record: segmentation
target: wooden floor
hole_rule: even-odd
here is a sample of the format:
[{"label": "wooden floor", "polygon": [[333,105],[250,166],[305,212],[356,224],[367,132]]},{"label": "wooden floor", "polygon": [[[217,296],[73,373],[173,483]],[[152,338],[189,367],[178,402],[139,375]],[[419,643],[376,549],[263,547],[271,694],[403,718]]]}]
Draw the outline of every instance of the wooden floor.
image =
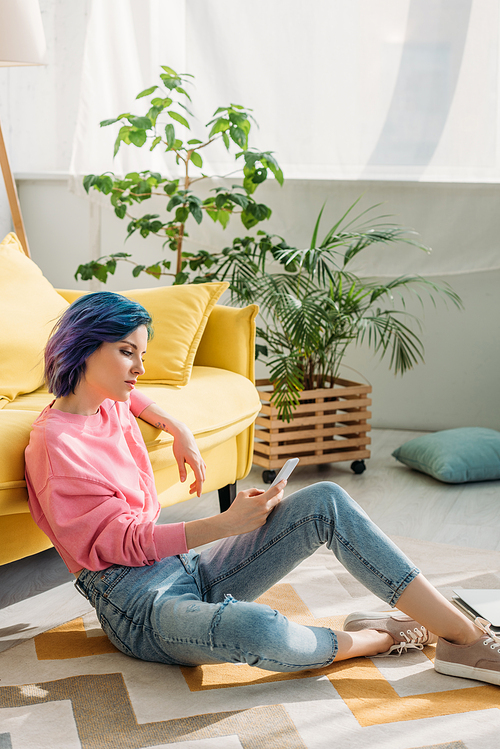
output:
[{"label": "wooden floor", "polygon": [[[323,467],[298,467],[288,483],[287,494],[318,480],[329,480],[338,483],[356,499],[372,518],[386,533],[445,544],[482,549],[500,550],[500,481],[460,485],[445,485],[398,463],[390,455],[397,446],[421,433],[390,430],[373,430],[372,435],[372,456],[367,462],[367,470],[361,475],[352,474],[348,463],[329,464]],[[55,551],[51,549],[38,555],[0,567],[0,609],[20,601],[27,601],[36,595],[73,579]],[[218,512],[218,494],[214,492],[162,510],[160,522],[174,522],[204,517]],[[254,465],[248,477],[239,483],[239,488],[262,486],[261,469]]]}]

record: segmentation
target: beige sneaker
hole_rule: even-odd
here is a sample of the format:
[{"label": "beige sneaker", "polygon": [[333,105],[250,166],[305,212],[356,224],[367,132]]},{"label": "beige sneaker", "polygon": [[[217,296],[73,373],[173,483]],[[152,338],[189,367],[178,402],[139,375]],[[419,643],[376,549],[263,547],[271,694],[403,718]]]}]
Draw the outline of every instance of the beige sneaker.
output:
[{"label": "beige sneaker", "polygon": [[350,614],[346,619],[343,626],[344,631],[357,631],[365,629],[371,629],[388,633],[394,638],[395,642],[386,652],[370,657],[380,657],[392,654],[399,655],[413,649],[422,650],[425,645],[437,642],[437,637],[416,621],[399,611],[395,610],[391,612],[358,612]]},{"label": "beige sneaker", "polygon": [[490,623],[486,620],[479,617],[474,620],[476,625],[484,633],[477,641],[470,645],[457,645],[441,638],[438,639],[434,667],[437,672],[451,676],[462,677],[486,682],[500,686],[500,636],[492,632]]}]

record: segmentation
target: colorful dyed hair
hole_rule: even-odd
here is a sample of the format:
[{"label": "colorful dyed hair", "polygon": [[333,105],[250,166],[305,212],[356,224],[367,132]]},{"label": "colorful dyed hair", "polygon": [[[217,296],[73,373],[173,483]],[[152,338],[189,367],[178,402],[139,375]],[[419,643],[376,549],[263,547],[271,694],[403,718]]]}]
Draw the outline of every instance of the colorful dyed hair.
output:
[{"label": "colorful dyed hair", "polygon": [[87,358],[98,349],[103,342],[112,342],[121,340],[142,325],[146,326],[149,341],[153,336],[151,315],[141,305],[119,294],[111,292],[97,292],[82,296],[67,308],[53,329],[45,350],[45,381],[48,388],[56,397],[66,396],[74,392],[85,371]]}]

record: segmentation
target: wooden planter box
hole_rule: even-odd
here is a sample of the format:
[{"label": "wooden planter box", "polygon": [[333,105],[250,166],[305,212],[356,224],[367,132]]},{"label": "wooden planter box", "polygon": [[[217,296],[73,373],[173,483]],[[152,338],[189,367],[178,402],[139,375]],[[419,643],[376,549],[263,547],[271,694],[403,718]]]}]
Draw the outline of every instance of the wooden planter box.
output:
[{"label": "wooden planter box", "polygon": [[256,385],[260,394],[262,409],[256,420],[253,462],[268,470],[279,469],[290,457],[299,457],[301,465],[363,460],[370,457],[369,445],[371,441],[368,432],[372,429],[369,423],[371,400],[368,396],[371,392],[371,386],[336,378],[333,387],[303,391],[292,422],[288,423],[278,419],[278,411],[270,402],[272,387],[268,380],[257,380]]}]

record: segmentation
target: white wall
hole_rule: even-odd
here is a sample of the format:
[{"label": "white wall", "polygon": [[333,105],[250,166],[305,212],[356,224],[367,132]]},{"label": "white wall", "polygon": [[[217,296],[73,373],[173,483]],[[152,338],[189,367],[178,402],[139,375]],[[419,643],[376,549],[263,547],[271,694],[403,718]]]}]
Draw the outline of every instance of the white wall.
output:
[{"label": "white wall", "polygon": [[[424,242],[434,248],[434,256],[446,260],[440,266],[452,274],[444,277],[464,299],[465,312],[426,305],[424,337],[427,362],[403,377],[394,378],[385,362],[377,362],[366,348],[353,348],[345,361],[373,384],[373,425],[377,427],[432,429],[479,425],[500,429],[500,411],[497,382],[500,365],[499,327],[500,311],[500,270],[454,274],[454,253],[457,247],[469,248],[472,256],[500,259],[500,234],[499,185],[287,181],[282,189],[274,182],[264,185],[256,195],[273,208],[273,218],[264,228],[284,236],[299,246],[307,244],[318,211],[326,198],[325,227],[363,192],[365,205],[385,201],[387,213],[395,214],[398,222],[418,229]],[[18,176],[19,192],[33,258],[56,287],[88,287],[72,277],[79,263],[88,261],[98,249],[95,240],[96,218],[91,221],[89,200],[71,194],[66,186],[77,107],[81,59],[88,6],[88,1],[40,0],[50,53],[49,66],[38,69],[0,69],[0,114],[13,168]],[[125,222],[117,219],[111,211],[102,208],[100,238],[103,253],[128,249],[150,261],[161,255],[160,242],[133,237],[124,248]],[[207,247],[221,247],[244,230],[234,222],[224,234],[207,220],[202,226],[191,230],[192,238]],[[106,287],[115,290],[156,284],[156,280],[143,277],[136,280],[122,268]],[[0,233],[10,231],[9,211],[0,186]],[[415,257],[415,272],[427,272],[417,249],[407,250]],[[429,259],[429,273],[437,265]]]}]

